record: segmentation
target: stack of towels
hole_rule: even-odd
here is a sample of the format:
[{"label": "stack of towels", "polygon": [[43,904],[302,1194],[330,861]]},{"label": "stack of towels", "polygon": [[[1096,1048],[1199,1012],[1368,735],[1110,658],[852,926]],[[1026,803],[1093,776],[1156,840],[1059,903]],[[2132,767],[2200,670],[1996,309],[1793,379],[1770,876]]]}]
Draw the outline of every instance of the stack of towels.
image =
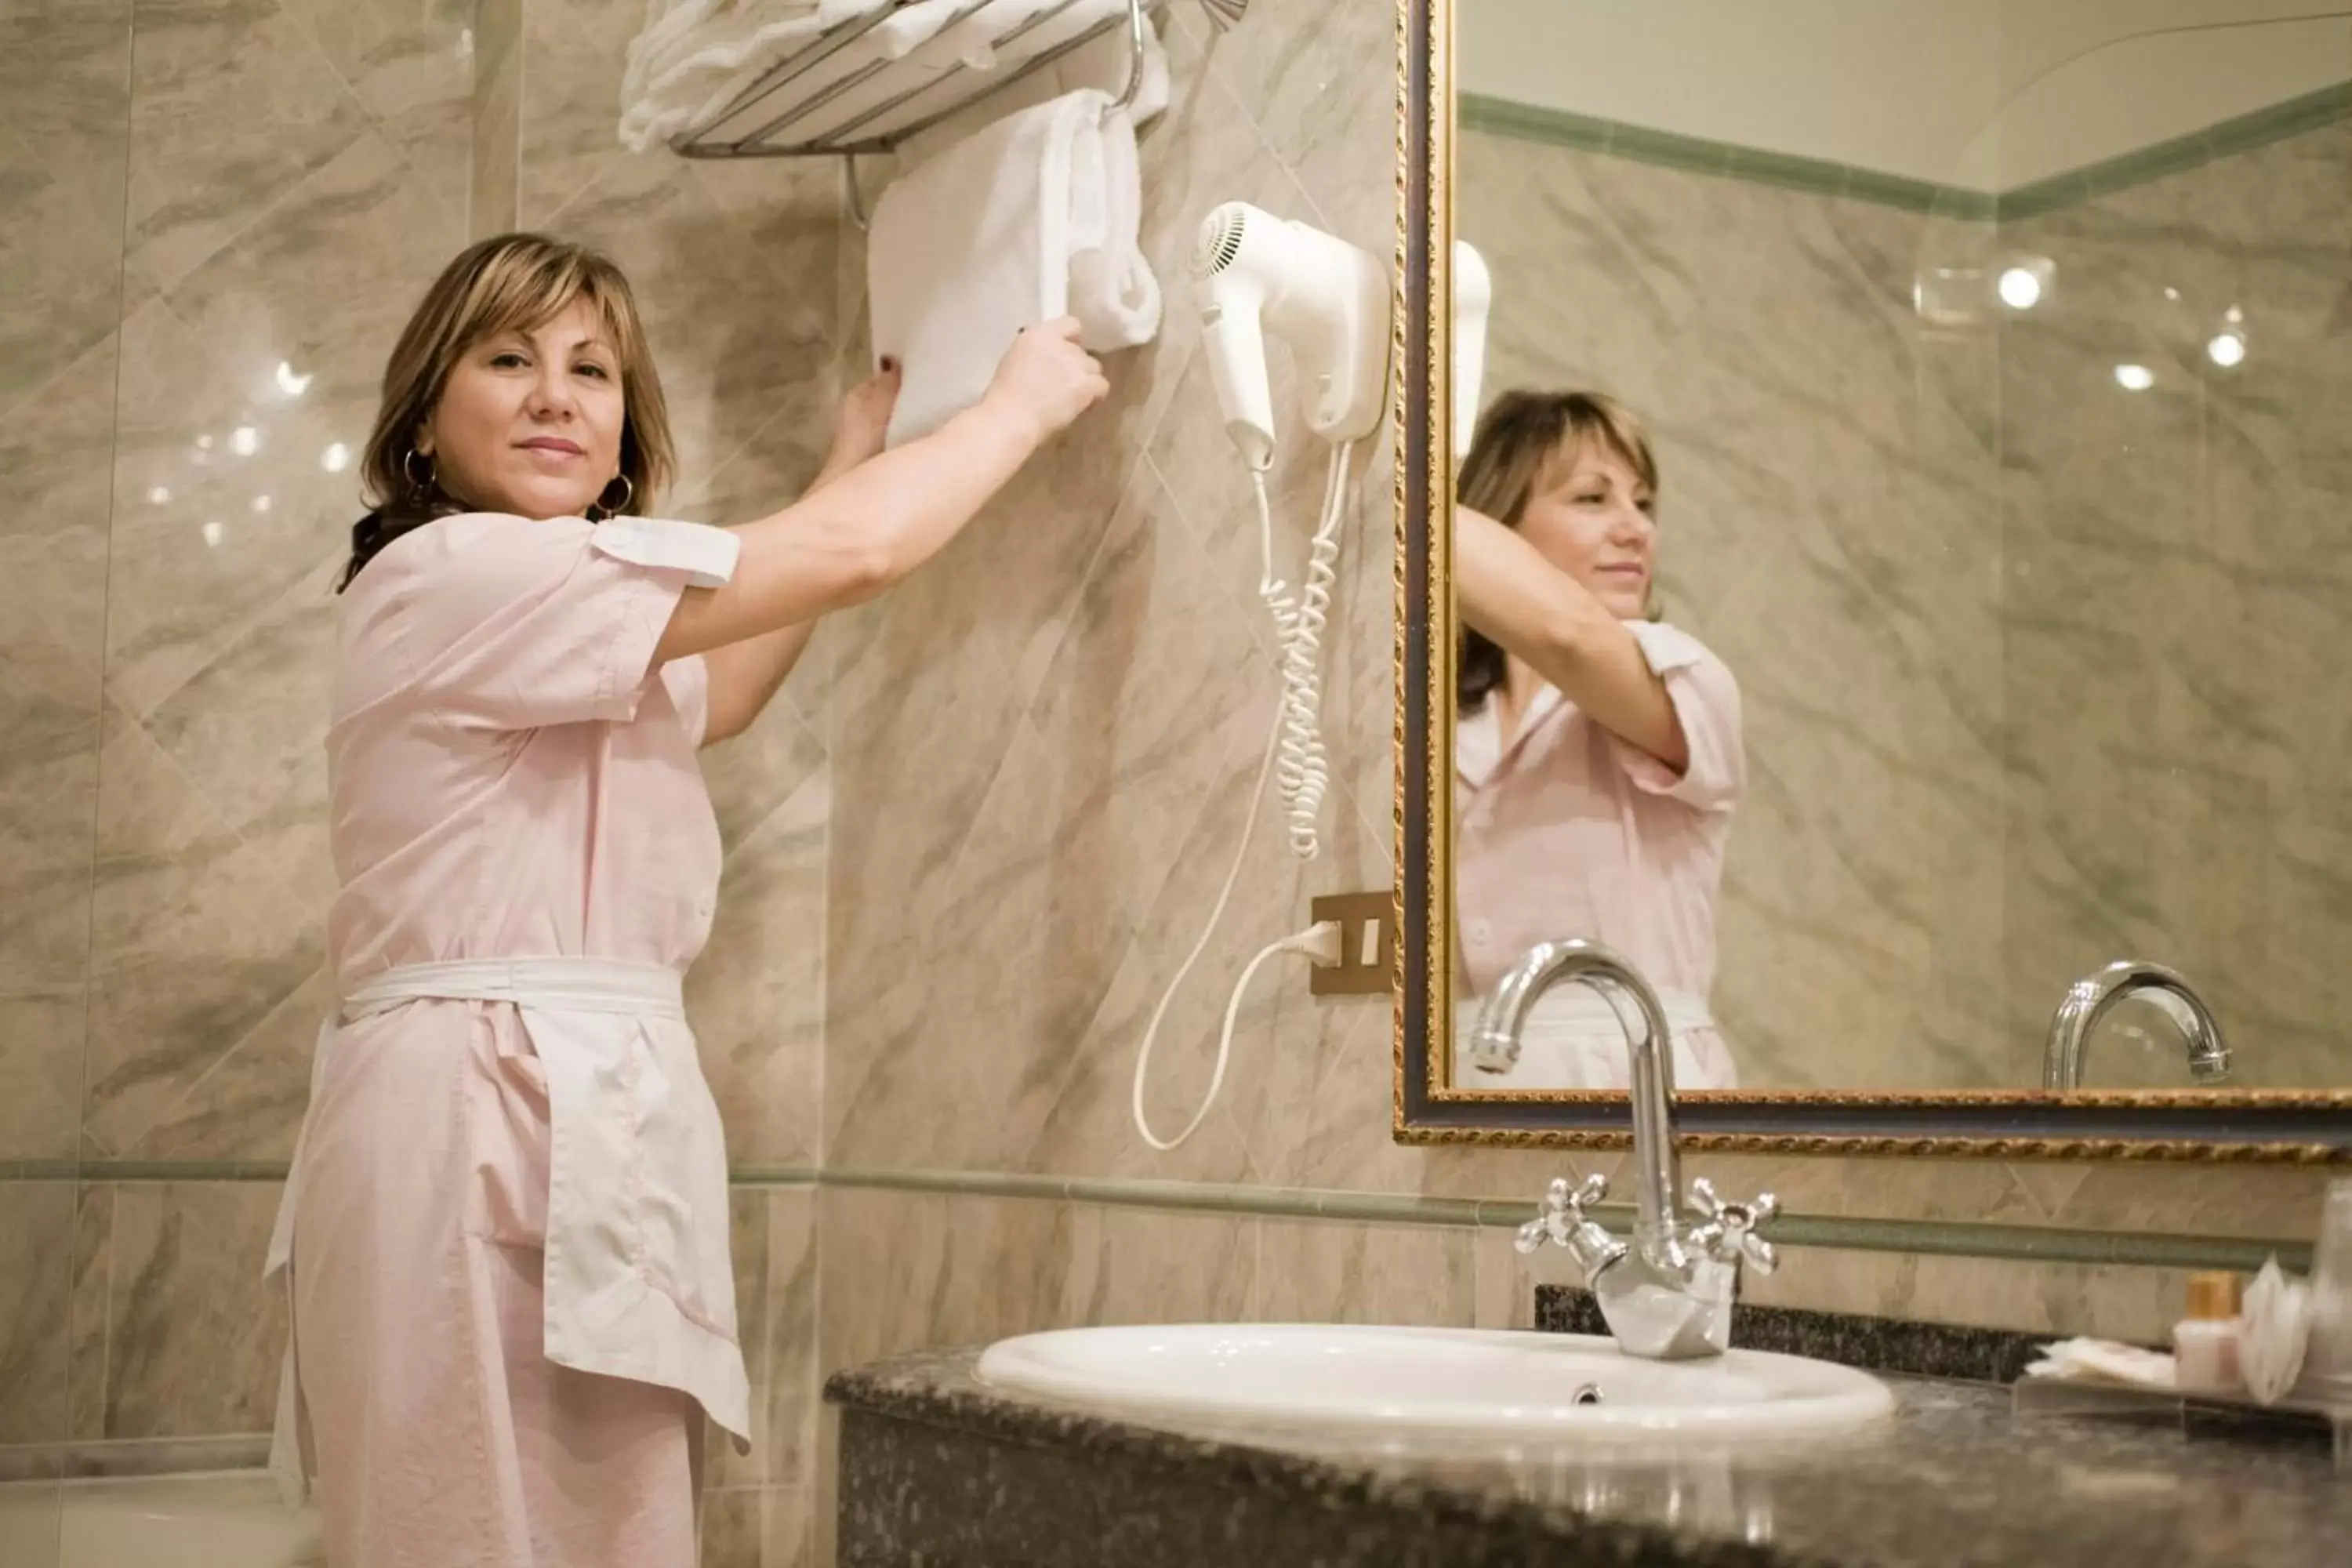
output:
[{"label": "stack of towels", "polygon": [[[884,116],[873,113],[884,104],[953,70],[1008,70],[1071,41],[1127,12],[1129,0],[648,0],[647,20],[629,48],[623,86],[620,140],[641,153],[690,131],[714,130],[729,140],[793,110],[801,111],[779,138],[803,142],[837,131],[864,141],[901,129],[942,107],[946,95],[918,100]],[[736,119],[719,121],[729,105],[776,67],[804,51],[824,56]]]}]

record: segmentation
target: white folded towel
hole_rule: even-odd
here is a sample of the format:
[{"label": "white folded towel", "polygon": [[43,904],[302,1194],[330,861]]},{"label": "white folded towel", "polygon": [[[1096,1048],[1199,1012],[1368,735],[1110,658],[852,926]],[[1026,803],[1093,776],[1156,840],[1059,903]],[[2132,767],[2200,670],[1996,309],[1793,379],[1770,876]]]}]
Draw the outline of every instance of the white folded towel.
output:
[{"label": "white folded towel", "polygon": [[[919,0],[892,11],[833,55],[793,79],[788,88],[765,99],[737,130],[745,131],[803,105],[785,132],[795,142],[835,138],[844,142],[867,142],[898,132],[992,91],[991,70],[1009,79],[1016,68],[1126,14],[1128,0],[1076,0],[1060,10],[1064,0]],[[1157,102],[1147,105],[1141,93],[1129,116],[1139,124],[1165,102],[1165,57],[1147,19],[1145,81],[1162,83]],[[924,90],[950,75],[964,79],[934,93]]]},{"label": "white folded towel", "polygon": [[1084,344],[1097,354],[1150,342],[1157,334],[1161,304],[1159,285],[1139,248],[1140,193],[1132,120],[1104,92],[1084,89],[996,121],[903,175],[884,193],[874,213],[868,244],[869,303],[875,353],[899,360],[905,375],[887,440],[892,447],[929,433],[978,401],[1015,335],[1026,327],[1067,314],[1080,319]]},{"label": "white folded towel", "polygon": [[[893,0],[652,0],[646,26],[630,47],[622,86],[620,141],[638,153],[688,131],[706,126],[771,69],[837,28],[859,24],[889,7]],[[862,35],[758,108],[757,116],[769,119],[847,74],[864,55]],[[886,16],[866,26],[869,33],[892,20]]]},{"label": "white folded towel", "polygon": [[766,23],[815,15],[823,0],[648,0],[646,21],[626,51],[628,67],[644,82],[660,79],[695,50],[747,33]]},{"label": "white folded towel", "polygon": [[2310,1335],[2313,1300],[2307,1285],[2284,1274],[2274,1256],[2269,1258],[2244,1299],[2241,1335],[2240,1359],[2246,1388],[2256,1401],[2265,1405],[2277,1404],[2295,1389],[2304,1365]]},{"label": "white folded towel", "polygon": [[[1129,0],[992,0],[985,8],[945,30],[938,41],[964,65],[979,70],[1030,58],[1078,37],[1112,17],[1126,14]],[[1007,46],[1007,58],[1000,62],[996,46],[1024,27],[1029,30]]]},{"label": "white folded towel", "polygon": [[[944,75],[960,69],[964,79],[952,89],[921,98],[856,126],[859,140],[904,132],[961,99],[978,99],[992,89],[989,72],[1009,79],[1038,58],[1070,44],[1127,13],[1126,0],[1076,0],[1066,10],[1055,10],[1062,0],[994,0],[987,7],[943,31],[908,58],[908,66]],[[1072,53],[1057,88],[1047,76],[1034,79],[1045,86],[1027,98],[1031,105],[1079,84],[1118,89],[1124,86],[1128,49],[1121,26],[1115,47]],[[1142,126],[1166,107],[1170,90],[1166,56],[1152,22],[1145,17],[1143,70],[1129,116],[1134,125]],[[1120,65],[1111,71],[1101,63],[1115,58]]]},{"label": "white folded towel", "polygon": [[[889,13],[835,56],[801,77],[762,106],[772,116],[794,104],[812,104],[788,128],[793,140],[811,140],[840,132],[844,141],[866,140],[881,133],[873,113],[919,91],[956,68],[955,58],[933,47],[942,32],[984,13],[1003,0],[919,0]],[[911,122],[954,100],[918,95],[888,116],[892,121]]]},{"label": "white folded towel", "polygon": [[[745,134],[798,109],[785,134],[798,142],[842,132],[844,140],[866,141],[909,128],[963,98],[985,92],[985,82],[910,98],[909,94],[958,71],[1011,70],[1122,16],[1127,0],[649,0],[646,23],[629,47],[621,98],[620,141],[638,153],[690,131],[715,130],[722,139]],[[793,56],[826,43],[836,29],[849,36],[728,125],[718,122],[729,105]],[[1160,82],[1157,101],[1134,105],[1133,119],[1139,124],[1165,102],[1165,58],[1147,20],[1146,83]]]}]

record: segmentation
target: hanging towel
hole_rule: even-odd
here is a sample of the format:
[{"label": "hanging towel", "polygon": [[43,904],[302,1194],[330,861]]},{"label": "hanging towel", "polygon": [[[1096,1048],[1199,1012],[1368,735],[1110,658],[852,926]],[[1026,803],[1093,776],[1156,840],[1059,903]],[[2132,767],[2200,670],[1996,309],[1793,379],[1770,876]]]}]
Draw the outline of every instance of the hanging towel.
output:
[{"label": "hanging towel", "polygon": [[[840,57],[872,58],[860,52],[864,35],[887,23],[892,0],[652,0],[646,26],[630,47],[622,86],[620,141],[637,153],[715,121],[733,100],[793,55],[821,47],[838,29],[853,37],[752,112],[769,119],[849,73]],[[936,14],[938,25],[949,19],[945,12]]]},{"label": "hanging towel", "polygon": [[1160,287],[1139,248],[1139,187],[1133,122],[1106,92],[1083,89],[993,123],[904,175],[886,190],[874,214],[868,243],[868,283],[874,353],[899,360],[905,377],[887,439],[892,447],[929,433],[978,401],[1015,335],[1027,326],[1069,314],[1080,319],[1084,346],[1099,354],[1148,342],[1157,334],[1160,310]]}]

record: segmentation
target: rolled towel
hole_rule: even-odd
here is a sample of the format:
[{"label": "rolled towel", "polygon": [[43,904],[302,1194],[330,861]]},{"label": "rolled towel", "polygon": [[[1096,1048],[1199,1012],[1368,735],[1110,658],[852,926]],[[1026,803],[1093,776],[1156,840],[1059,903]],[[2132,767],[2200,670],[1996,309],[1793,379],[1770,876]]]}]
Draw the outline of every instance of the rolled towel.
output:
[{"label": "rolled towel", "polygon": [[2311,1330],[2312,1300],[2308,1287],[2284,1274],[2274,1257],[2269,1259],[2246,1294],[2242,1306],[2240,1359],[2247,1391],[2257,1402],[2273,1405],[2294,1392],[2303,1369]]}]

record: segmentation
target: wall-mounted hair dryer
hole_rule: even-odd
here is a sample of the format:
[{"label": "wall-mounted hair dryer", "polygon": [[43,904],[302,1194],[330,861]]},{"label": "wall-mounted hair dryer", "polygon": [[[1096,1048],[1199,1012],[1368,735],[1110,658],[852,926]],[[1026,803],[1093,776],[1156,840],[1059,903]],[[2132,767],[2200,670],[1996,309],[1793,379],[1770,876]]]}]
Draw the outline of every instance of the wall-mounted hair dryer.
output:
[{"label": "wall-mounted hair dryer", "polygon": [[[1231,994],[1207,1095],[1189,1122],[1170,1140],[1154,1133],[1146,1112],[1146,1089],[1153,1044],[1179,989],[1213,939],[1239,879],[1269,778],[1279,781],[1293,854],[1309,860],[1318,853],[1318,815],[1329,777],[1319,726],[1321,634],[1328,622],[1343,524],[1350,510],[1349,463],[1355,445],[1377,434],[1386,404],[1391,328],[1391,293],[1387,268],[1359,247],[1305,225],[1285,220],[1246,204],[1229,201],[1212,211],[1200,229],[1192,261],[1210,375],[1227,429],[1249,470],[1259,521],[1262,565],[1259,593],[1274,621],[1280,650],[1281,695],[1239,844],[1209,921],[1152,1014],[1138,1053],[1130,1109],[1139,1134],[1155,1149],[1172,1150],[1200,1126],[1222,1088],[1241,1002],[1257,968],[1285,951],[1307,953],[1323,964],[1339,962],[1339,924],[1324,921],[1266,946],[1243,971]],[[1306,397],[1307,427],[1333,445],[1322,506],[1297,592],[1276,573],[1268,477],[1276,445],[1265,340],[1269,334],[1289,344]]]},{"label": "wall-mounted hair dryer", "polygon": [[1454,248],[1452,333],[1454,436],[1454,457],[1457,463],[1467,455],[1473,444],[1481,405],[1488,321],[1492,301],[1492,277],[1481,254],[1465,241],[1456,240]]},{"label": "wall-mounted hair dryer", "polygon": [[1192,259],[1211,376],[1229,432],[1253,471],[1264,473],[1272,467],[1276,433],[1264,341],[1268,333],[1289,344],[1306,390],[1308,428],[1335,444],[1366,439],[1376,432],[1385,406],[1391,333],[1391,288],[1387,268],[1363,250],[1320,230],[1277,217],[1245,203],[1229,202],[1213,210],[1201,227]]}]

